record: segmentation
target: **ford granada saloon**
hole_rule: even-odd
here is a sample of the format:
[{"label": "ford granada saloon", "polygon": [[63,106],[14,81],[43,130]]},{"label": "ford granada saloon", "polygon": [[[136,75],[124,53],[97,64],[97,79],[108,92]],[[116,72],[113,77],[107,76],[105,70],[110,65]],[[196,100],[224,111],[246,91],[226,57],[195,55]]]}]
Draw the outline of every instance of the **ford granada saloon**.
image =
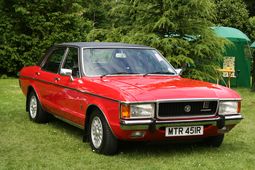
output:
[{"label": "ford granada saloon", "polygon": [[88,140],[93,151],[108,155],[115,154],[118,150],[118,141],[155,141],[172,140],[176,141],[183,140],[199,140],[210,146],[218,147],[223,143],[224,133],[228,132],[244,118],[240,115],[241,103],[241,98],[236,92],[228,88],[218,85],[200,81],[182,78],[179,69],[175,69],[156,49],[146,46],[121,43],[105,43],[75,42],[55,45],[48,51],[37,65],[25,67],[20,71],[19,78],[20,86],[26,98],[26,108],[32,121],[39,123],[48,122],[51,115],[84,130],[84,139]]}]

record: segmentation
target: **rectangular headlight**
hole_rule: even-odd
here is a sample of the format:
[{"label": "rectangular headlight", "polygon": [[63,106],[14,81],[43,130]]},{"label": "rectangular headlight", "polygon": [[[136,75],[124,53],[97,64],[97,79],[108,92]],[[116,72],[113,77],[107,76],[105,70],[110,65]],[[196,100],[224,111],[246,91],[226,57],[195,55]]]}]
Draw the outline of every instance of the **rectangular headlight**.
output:
[{"label": "rectangular headlight", "polygon": [[240,101],[220,101],[219,104],[219,115],[225,115],[238,114],[240,113],[240,109],[241,105]]},{"label": "rectangular headlight", "polygon": [[155,113],[155,104],[151,103],[147,104],[122,104],[121,107],[121,118],[127,119],[132,118],[138,118],[136,119],[145,118],[153,118]]}]

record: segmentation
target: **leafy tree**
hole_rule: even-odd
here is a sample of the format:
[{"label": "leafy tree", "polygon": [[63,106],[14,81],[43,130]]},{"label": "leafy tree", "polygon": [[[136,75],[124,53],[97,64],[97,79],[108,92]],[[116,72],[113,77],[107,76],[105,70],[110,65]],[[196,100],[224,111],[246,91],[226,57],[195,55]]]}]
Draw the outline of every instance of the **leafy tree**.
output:
[{"label": "leafy tree", "polygon": [[85,0],[87,1],[82,1],[81,5],[85,7],[86,7],[84,14],[84,17],[87,18],[93,22],[94,29],[95,28],[107,28],[111,26],[110,21],[110,19],[107,14],[108,12],[111,8],[111,4],[112,0]]},{"label": "leafy tree", "polygon": [[216,12],[217,14],[214,21],[215,24],[218,25],[233,27],[242,30],[243,32],[247,32],[248,26],[249,13],[247,9],[246,5],[243,0],[214,0],[216,5]]},{"label": "leafy tree", "polygon": [[[250,38],[251,36],[252,40],[255,40],[255,17],[251,17],[250,19],[249,17],[249,28],[248,30],[250,34]],[[252,52],[253,50],[253,56],[252,71],[252,90],[255,91],[255,51],[253,48]]]},{"label": "leafy tree", "polygon": [[214,4],[209,0],[199,1],[201,0],[121,0],[123,1],[118,1],[109,14],[112,18],[114,24],[111,32],[107,34],[104,30],[100,30],[100,34],[96,38],[100,40],[104,39],[108,41],[121,41],[131,43],[145,44],[156,48],[176,67],[180,67],[184,63],[189,63],[192,67],[188,68],[185,73],[185,76],[199,79],[208,80],[215,79],[216,69],[222,59],[222,54],[225,41],[215,36],[211,28],[215,12]]},{"label": "leafy tree", "polygon": [[0,74],[6,73],[9,74],[15,74],[19,69],[25,65],[30,65],[36,63],[41,54],[54,43],[66,41],[84,41],[88,32],[89,32],[93,24],[83,17],[84,9],[80,4],[80,1],[76,0],[58,0],[54,1],[46,0],[29,0],[31,1],[22,0],[18,1],[14,0],[2,0],[2,4],[0,8],[0,29],[1,33],[0,38]]},{"label": "leafy tree", "polygon": [[255,1],[253,0],[244,0],[246,4],[250,14],[250,16],[255,16]]}]

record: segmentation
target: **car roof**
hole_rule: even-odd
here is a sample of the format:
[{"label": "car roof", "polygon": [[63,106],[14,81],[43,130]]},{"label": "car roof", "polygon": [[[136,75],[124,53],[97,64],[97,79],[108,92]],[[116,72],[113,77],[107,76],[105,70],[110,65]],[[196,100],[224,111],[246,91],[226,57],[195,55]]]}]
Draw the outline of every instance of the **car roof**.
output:
[{"label": "car roof", "polygon": [[154,48],[142,45],[134,44],[123,43],[115,42],[66,42],[64,43],[58,44],[55,46],[73,46],[83,48],[83,47],[86,48],[137,48],[150,49],[154,49]]}]

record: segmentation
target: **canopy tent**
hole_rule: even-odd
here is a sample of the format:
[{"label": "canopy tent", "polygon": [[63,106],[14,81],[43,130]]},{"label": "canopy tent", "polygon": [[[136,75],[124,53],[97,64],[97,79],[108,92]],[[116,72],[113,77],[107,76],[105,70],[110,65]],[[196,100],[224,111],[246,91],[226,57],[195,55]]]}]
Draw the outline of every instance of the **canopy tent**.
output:
[{"label": "canopy tent", "polygon": [[255,40],[251,45],[250,47],[253,48],[255,48]]},{"label": "canopy tent", "polygon": [[[241,31],[235,28],[227,27],[223,27],[219,26],[221,27],[214,27],[212,28],[216,34],[220,37],[226,38],[227,39],[232,42],[232,45],[226,46],[224,61],[223,60],[222,67],[225,68],[230,68],[234,70],[231,81],[231,85],[233,86],[237,86],[250,88],[250,84],[251,60],[250,39]],[[254,44],[254,49],[255,47],[255,42]]]},{"label": "canopy tent", "polygon": [[226,38],[232,41],[241,41],[250,42],[250,39],[241,31],[235,28],[229,27],[225,27],[219,26],[221,27],[212,27],[214,31],[218,36]]}]

